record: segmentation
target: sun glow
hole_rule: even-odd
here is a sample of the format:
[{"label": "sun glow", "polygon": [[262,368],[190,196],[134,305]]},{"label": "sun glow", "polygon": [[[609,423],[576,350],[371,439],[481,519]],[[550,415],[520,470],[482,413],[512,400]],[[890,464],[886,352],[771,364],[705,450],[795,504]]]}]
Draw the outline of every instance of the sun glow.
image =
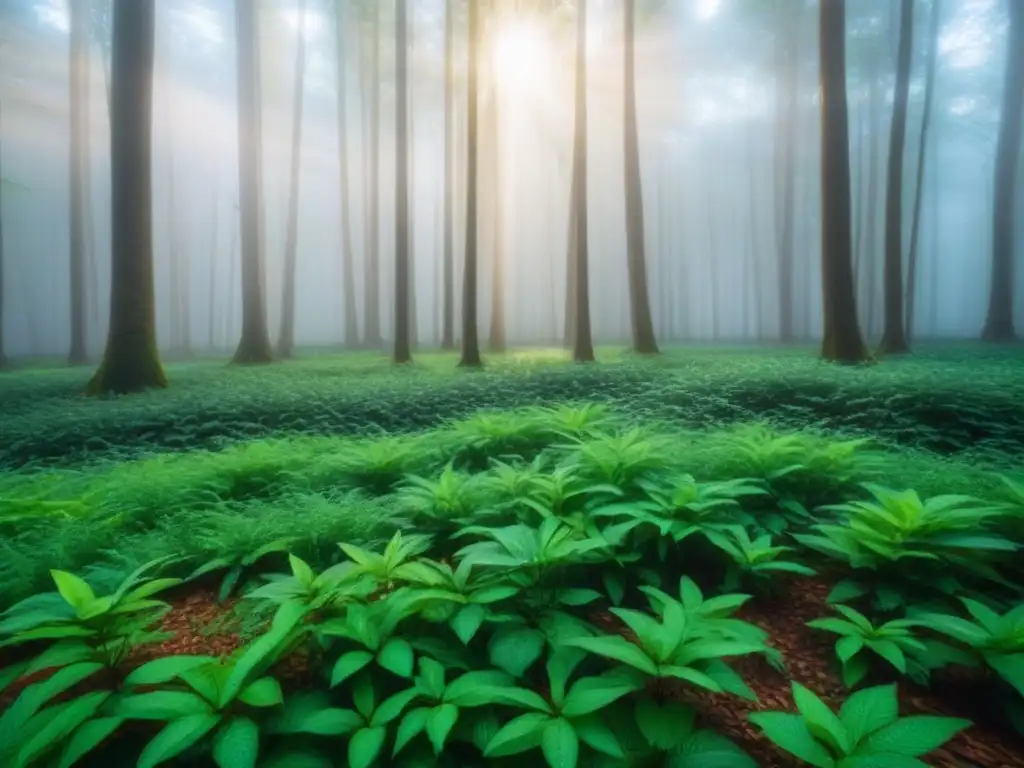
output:
[{"label": "sun glow", "polygon": [[524,20],[514,20],[502,25],[497,32],[492,51],[492,62],[496,78],[504,86],[521,88],[536,87],[550,74],[551,52],[549,40],[543,28],[535,22]]}]

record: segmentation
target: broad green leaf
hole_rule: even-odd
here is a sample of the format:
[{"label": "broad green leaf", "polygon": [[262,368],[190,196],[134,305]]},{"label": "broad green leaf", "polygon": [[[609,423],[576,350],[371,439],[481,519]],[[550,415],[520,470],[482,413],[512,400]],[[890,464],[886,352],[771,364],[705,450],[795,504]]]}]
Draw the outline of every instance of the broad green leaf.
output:
[{"label": "broad green leaf", "polygon": [[33,763],[47,751],[64,741],[72,732],[92,717],[111,694],[107,691],[101,691],[86,694],[65,704],[57,705],[60,710],[41,727],[34,727],[36,718],[29,722],[25,729],[27,738],[18,752],[14,768],[22,768]]},{"label": "broad green leaf", "polygon": [[417,707],[406,713],[399,724],[392,753],[392,757],[396,755],[413,739],[425,730],[428,713],[432,710],[426,707]]},{"label": "broad green leaf", "polygon": [[396,719],[402,712],[421,692],[414,687],[394,694],[383,701],[376,709],[370,719],[370,726],[384,726]]},{"label": "broad green leaf", "polygon": [[489,645],[490,660],[496,666],[514,677],[521,677],[541,656],[545,643],[545,636],[540,630],[528,628],[517,628],[509,631],[500,632],[494,635]]},{"label": "broad green leaf", "polygon": [[987,664],[994,670],[1024,698],[1024,653],[1004,654],[987,653],[983,655]]},{"label": "broad green leaf", "polygon": [[306,614],[306,607],[298,603],[286,602],[277,609],[269,630],[252,643],[235,663],[231,673],[221,690],[221,708],[231,703],[253,675],[273,661],[274,654],[280,652],[281,647],[298,623]]},{"label": "broad green leaf", "polygon": [[81,578],[71,573],[58,570],[51,570],[50,573],[59,593],[69,605],[73,607],[79,614],[97,599],[91,587]]},{"label": "broad green leaf", "polygon": [[866,641],[866,646],[884,659],[901,673],[906,674],[907,666],[906,657],[902,649],[895,642],[883,638]]},{"label": "broad green leaf", "polygon": [[865,647],[863,638],[856,636],[848,636],[840,638],[836,643],[835,648],[836,654],[840,661],[844,663],[848,661]]},{"label": "broad green leaf", "polygon": [[494,697],[496,690],[513,686],[513,680],[507,673],[497,670],[480,670],[465,673],[448,684],[445,690],[443,698],[446,703],[450,703],[462,708],[483,706],[495,703],[499,700]]},{"label": "broad green leaf", "polygon": [[179,655],[155,659],[140,666],[131,672],[125,679],[124,684],[128,686],[149,685],[159,685],[170,681],[176,678],[184,672],[208,664],[217,663],[213,657],[204,656]]},{"label": "broad green leaf", "polygon": [[485,618],[487,613],[486,609],[481,605],[472,604],[461,607],[452,618],[449,623],[452,629],[463,644],[467,645],[477,633]]},{"label": "broad green leaf", "polygon": [[275,706],[283,702],[283,693],[279,682],[274,677],[264,677],[253,682],[241,691],[238,698],[241,702],[253,707],[270,707]]},{"label": "broad green leaf", "polygon": [[601,594],[595,590],[591,589],[576,588],[564,589],[558,592],[558,599],[562,604],[570,606],[580,606],[588,604],[601,598]]},{"label": "broad green leaf", "polygon": [[191,716],[196,716],[213,713],[213,706],[195,693],[180,691],[154,691],[128,695],[113,701],[110,714],[130,719],[169,721]]},{"label": "broad green leaf", "polygon": [[248,717],[233,717],[218,730],[213,741],[212,755],[219,768],[255,768],[259,755],[259,743],[260,731],[256,723]]},{"label": "broad green leaf", "polygon": [[574,718],[589,714],[600,710],[622,697],[636,690],[639,684],[637,680],[621,675],[615,676],[608,675],[583,678],[572,685],[562,704],[561,713],[564,717]]},{"label": "broad green leaf", "polygon": [[382,750],[387,737],[387,729],[382,726],[377,726],[359,729],[352,737],[348,745],[348,762],[349,768],[367,768],[375,762]]},{"label": "broad green leaf", "polygon": [[486,746],[483,753],[487,757],[497,757],[508,756],[525,752],[540,746],[543,728],[552,720],[550,715],[538,712],[524,714],[514,718],[499,729]]},{"label": "broad green leaf", "polygon": [[660,705],[653,700],[645,697],[637,702],[635,710],[636,723],[647,742],[657,750],[666,751],[677,747],[691,732],[695,718],[695,712],[691,707],[679,702],[670,702]]},{"label": "broad green leaf", "polygon": [[758,712],[749,715],[750,721],[760,728],[775,745],[817,768],[836,768],[836,763],[824,746],[814,738],[801,715],[779,712]]},{"label": "broad green leaf", "polygon": [[90,720],[77,729],[65,745],[58,764],[58,768],[70,768],[114,733],[120,725],[124,722],[124,718],[110,717],[103,717]]},{"label": "broad green leaf", "polygon": [[613,731],[602,718],[600,714],[594,714],[572,719],[572,724],[580,741],[586,744],[597,752],[621,760],[626,757],[623,749]]},{"label": "broad green leaf", "polygon": [[599,637],[583,637],[566,640],[564,644],[574,647],[580,648],[593,654],[618,661],[652,676],[658,675],[658,666],[641,648],[620,636],[614,635]]},{"label": "broad green leaf", "polygon": [[294,555],[290,554],[288,556],[290,566],[295,579],[306,589],[311,588],[316,577],[311,567],[303,560]]},{"label": "broad green leaf", "polygon": [[202,739],[221,722],[222,716],[218,714],[197,714],[175,719],[160,731],[144,748],[137,763],[137,768],[154,768],[178,756]]},{"label": "broad green leaf", "polygon": [[756,763],[738,746],[722,735],[709,730],[702,730],[691,733],[682,743],[668,754],[665,763],[665,768],[757,768]]},{"label": "broad green leaf", "polygon": [[330,682],[330,687],[334,688],[365,667],[373,661],[374,655],[366,650],[355,650],[343,654],[337,661],[333,667]]},{"label": "broad green leaf", "polygon": [[452,704],[443,704],[429,711],[426,720],[426,731],[433,748],[435,755],[440,755],[443,750],[448,736],[458,719],[460,710]]},{"label": "broad green leaf", "polygon": [[10,706],[0,714],[0,744],[11,744],[33,716],[49,701],[102,669],[103,664],[91,662],[71,665],[58,670],[46,680],[27,686]]},{"label": "broad green leaf", "polygon": [[414,669],[415,661],[413,649],[406,640],[399,638],[392,638],[382,647],[377,656],[377,660],[381,667],[400,677],[407,678],[412,676]]},{"label": "broad green leaf", "polygon": [[841,706],[839,716],[848,734],[851,746],[854,749],[867,735],[895,721],[898,716],[898,700],[896,686],[895,684],[868,688],[851,695]]},{"label": "broad green leaf", "polygon": [[579,755],[579,740],[573,726],[568,719],[561,717],[552,720],[545,725],[541,735],[541,748],[550,768],[576,768]]},{"label": "broad green leaf", "polygon": [[961,731],[972,725],[969,720],[926,715],[918,715],[899,719],[867,736],[858,749],[856,754],[890,753],[912,757],[919,757],[943,745]]},{"label": "broad green leaf", "polygon": [[814,693],[795,681],[792,685],[795,704],[806,721],[811,733],[817,738],[828,744],[839,754],[848,754],[851,750],[850,740],[842,723],[834,712]]}]

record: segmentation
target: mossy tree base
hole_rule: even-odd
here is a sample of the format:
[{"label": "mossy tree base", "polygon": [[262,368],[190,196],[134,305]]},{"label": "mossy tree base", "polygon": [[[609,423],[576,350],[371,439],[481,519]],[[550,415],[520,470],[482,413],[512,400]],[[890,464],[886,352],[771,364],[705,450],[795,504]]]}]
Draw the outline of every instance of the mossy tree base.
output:
[{"label": "mossy tree base", "polygon": [[240,344],[231,360],[231,364],[236,365],[254,365],[269,364],[274,362],[274,357],[269,344],[249,344],[244,341]]},{"label": "mossy tree base", "polygon": [[981,337],[982,341],[993,343],[1015,343],[1020,341],[1020,337],[1016,333],[1013,323],[994,323],[986,324]]},{"label": "mossy tree base", "polygon": [[140,353],[124,354],[125,350],[108,351],[101,365],[87,385],[86,392],[87,396],[100,396],[110,394],[119,395],[137,393],[156,388],[166,388],[168,384],[167,376],[153,348]]}]

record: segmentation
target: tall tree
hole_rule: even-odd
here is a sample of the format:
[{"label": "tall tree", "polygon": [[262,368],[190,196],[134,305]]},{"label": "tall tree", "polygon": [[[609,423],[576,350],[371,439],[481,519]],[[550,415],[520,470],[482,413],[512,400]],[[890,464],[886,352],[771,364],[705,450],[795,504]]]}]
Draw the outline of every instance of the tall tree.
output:
[{"label": "tall tree", "polygon": [[155,26],[154,0],[114,0],[111,101],[112,281],[109,331],[103,361],[88,386],[88,394],[128,393],[168,385],[157,353],[152,238],[152,197],[151,154],[152,96]]},{"label": "tall tree", "polygon": [[635,72],[635,32],[636,0],[626,0],[624,4],[625,18],[624,75],[624,97],[625,101],[624,122],[625,187],[628,277],[633,350],[641,354],[657,354],[658,350],[652,321],[647,279],[646,249],[644,231],[644,211],[640,165]]},{"label": "tall tree", "polygon": [[1024,120],[1024,4],[1013,0],[1007,4],[1010,19],[1008,55],[1006,67],[1001,121],[996,152],[992,233],[991,278],[988,311],[982,335],[983,340],[995,342],[1009,342],[1017,339],[1013,316],[1014,304],[1014,277],[1013,272],[1015,228],[1015,206],[1022,131]]},{"label": "tall tree", "polygon": [[942,5],[941,0],[933,0],[927,54],[925,92],[922,123],[916,172],[914,205],[911,228],[911,238],[909,248],[906,293],[906,311],[905,330],[908,341],[913,338],[917,288],[917,278],[922,204],[924,196],[924,185],[928,143],[932,118],[939,43],[939,35]]},{"label": "tall tree", "polygon": [[575,216],[576,237],[575,250],[574,299],[575,305],[572,353],[574,362],[593,362],[594,356],[591,332],[590,303],[589,299],[587,158],[588,148],[587,105],[587,65],[586,56],[587,0],[578,0],[577,14],[574,151],[573,156],[573,171],[576,203]]},{"label": "tall tree", "polygon": [[463,270],[462,329],[460,367],[480,367],[482,363],[480,354],[477,322],[478,306],[478,199],[478,148],[479,52],[480,42],[479,3],[468,2],[468,71],[466,184],[466,229]]},{"label": "tall tree", "polygon": [[819,0],[819,44],[822,138],[821,151],[822,243],[821,257],[824,322],[824,335],[821,351],[824,359],[849,364],[866,360],[866,350],[858,324],[852,265],[851,197],[846,69],[846,0]]},{"label": "tall tree", "polygon": [[901,353],[909,350],[904,323],[904,292],[902,251],[903,215],[903,174],[913,33],[913,0],[900,0],[900,31],[893,113],[890,134],[887,185],[884,285],[885,297],[885,327],[880,349],[886,353]]},{"label": "tall tree", "polygon": [[795,4],[780,3],[776,17],[780,26],[776,36],[777,73],[776,78],[776,184],[779,189],[776,197],[779,303],[779,332],[781,341],[789,343],[795,340],[794,303],[793,293],[796,227],[795,210],[796,188],[796,149],[798,145],[799,109],[798,103],[800,42],[799,15]]},{"label": "tall tree", "polygon": [[3,190],[4,180],[2,168],[2,120],[0,120],[0,369],[6,368],[8,363],[6,353],[4,333],[4,311],[5,307],[4,290],[5,254],[4,250],[3,209]]},{"label": "tall tree", "polygon": [[339,167],[340,215],[342,242],[342,268],[344,316],[343,339],[346,347],[352,348],[358,345],[358,325],[355,284],[354,253],[353,249],[351,220],[348,139],[347,73],[346,68],[346,26],[348,19],[345,14],[347,3],[338,2],[336,6],[336,77],[338,110],[337,129]]},{"label": "tall tree", "polygon": [[502,139],[499,84],[497,76],[492,76],[492,87],[487,111],[490,125],[488,132],[490,135],[489,176],[491,182],[490,197],[492,239],[491,315],[488,342],[489,353],[505,353],[507,346],[506,336],[505,287],[504,222],[504,208],[501,189],[503,173],[502,154]]},{"label": "tall tree", "polygon": [[443,318],[441,347],[447,351],[455,348],[454,328],[454,204],[453,143],[454,79],[454,0],[445,0],[445,41],[444,46],[445,66],[444,85],[444,168],[443,275]]},{"label": "tall tree", "polygon": [[212,183],[212,197],[211,208],[212,212],[211,239],[209,254],[208,295],[208,334],[207,347],[211,351],[216,347],[215,317],[217,290],[216,284],[219,237],[219,211],[218,180],[216,176]]},{"label": "tall tree", "polygon": [[370,106],[369,149],[370,181],[368,195],[368,230],[365,249],[364,342],[367,347],[379,347],[383,342],[380,323],[380,275],[379,271],[380,255],[379,235],[380,221],[380,118],[381,86],[380,63],[381,54],[380,23],[380,3],[374,0],[371,16],[371,39]]},{"label": "tall tree", "polygon": [[180,223],[177,210],[176,179],[176,160],[172,145],[169,153],[168,168],[168,230],[167,241],[168,245],[170,308],[170,334],[171,348],[177,356],[188,356],[191,352],[189,283],[188,268],[188,251],[180,248]]},{"label": "tall tree", "polygon": [[293,98],[293,124],[289,184],[289,198],[285,245],[281,323],[278,338],[278,356],[288,359],[294,355],[298,222],[298,216],[304,103],[306,54],[306,0],[298,0],[298,25],[296,47],[296,59]]},{"label": "tall tree", "polygon": [[408,11],[407,0],[396,0],[395,32],[396,50],[396,111],[395,150],[396,165],[395,260],[395,327],[393,347],[393,363],[400,364],[411,362],[410,317],[410,281],[409,150],[409,89],[408,78],[407,19]]},{"label": "tall tree", "polygon": [[88,127],[86,123],[86,107],[88,96],[88,66],[89,10],[86,4],[72,1],[69,5],[70,37],[69,75],[70,114],[69,118],[70,136],[70,241],[70,332],[71,340],[68,360],[73,366],[87,363],[86,314],[86,289],[87,237],[85,215],[85,187],[88,175],[85,138]]},{"label": "tall tree", "polygon": [[271,362],[273,358],[267,323],[265,288],[264,239],[263,228],[264,204],[261,155],[262,135],[259,90],[260,75],[257,6],[249,0],[235,0],[237,64],[238,134],[238,162],[240,202],[242,298],[242,334],[232,362],[239,364],[259,364]]}]

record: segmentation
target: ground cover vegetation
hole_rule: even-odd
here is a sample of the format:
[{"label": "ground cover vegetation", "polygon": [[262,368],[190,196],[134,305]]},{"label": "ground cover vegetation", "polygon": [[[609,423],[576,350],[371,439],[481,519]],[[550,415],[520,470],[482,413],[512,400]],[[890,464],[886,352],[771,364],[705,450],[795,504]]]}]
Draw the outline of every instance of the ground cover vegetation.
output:
[{"label": "ground cover vegetation", "polygon": [[481,372],[442,375],[443,355],[396,372],[359,355],[298,361],[271,371],[191,363],[175,371],[176,390],[109,402],[80,398],[80,371],[26,371],[5,378],[0,522],[0,765],[194,765],[243,766],[498,765],[526,757],[561,766],[1015,766],[1024,752],[1024,580],[1018,548],[1024,543],[1024,482],[1017,440],[1024,410],[1019,354],[975,354],[976,387],[956,383],[966,352],[941,350],[871,368],[839,371],[799,356],[699,349],[642,362],[605,352],[612,365],[568,369],[555,360],[511,356]]}]

